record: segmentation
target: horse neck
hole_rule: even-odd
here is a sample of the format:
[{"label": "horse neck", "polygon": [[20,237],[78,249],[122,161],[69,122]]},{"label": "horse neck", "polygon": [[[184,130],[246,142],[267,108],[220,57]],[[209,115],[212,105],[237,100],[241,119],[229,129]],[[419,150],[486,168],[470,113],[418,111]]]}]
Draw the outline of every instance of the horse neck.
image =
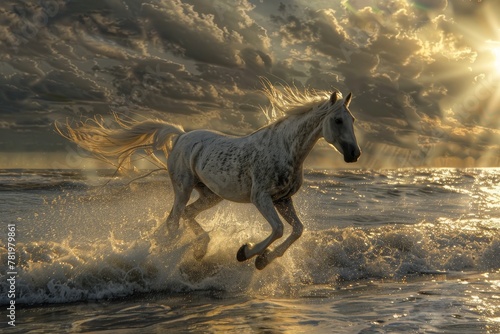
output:
[{"label": "horse neck", "polygon": [[276,126],[276,133],[282,134],[285,147],[289,147],[294,164],[301,165],[316,143],[322,137],[322,123],[327,113],[319,109],[297,115],[292,115]]}]

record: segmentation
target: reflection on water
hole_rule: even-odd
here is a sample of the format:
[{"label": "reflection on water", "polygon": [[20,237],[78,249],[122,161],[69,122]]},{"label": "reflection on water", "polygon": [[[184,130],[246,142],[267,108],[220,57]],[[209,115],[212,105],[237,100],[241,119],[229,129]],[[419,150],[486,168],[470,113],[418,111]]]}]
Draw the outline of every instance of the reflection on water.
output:
[{"label": "reflection on water", "polygon": [[397,281],[363,281],[341,284],[334,287],[330,285],[303,286],[299,297],[284,299],[230,295],[224,292],[193,292],[186,294],[147,294],[131,299],[111,302],[101,301],[47,308],[30,308],[19,311],[20,324],[11,333],[24,333],[40,325],[30,321],[44,317],[44,328],[53,332],[69,331],[82,332],[110,330],[114,333],[169,333],[183,332],[204,333],[410,333],[446,333],[453,334],[498,333],[500,329],[500,297],[497,292],[500,287],[500,273],[470,275],[458,274],[433,276]]},{"label": "reflection on water", "polygon": [[[484,320],[488,323],[488,328],[500,329],[500,276],[496,274],[485,273],[481,275],[485,279],[479,284],[471,285],[469,289],[464,292],[470,296],[469,301],[471,309],[476,311],[483,316]],[[494,279],[490,278],[494,276]]]},{"label": "reflection on water", "polygon": [[482,212],[487,216],[491,213],[498,213],[500,210],[500,185],[490,185],[486,187],[480,187],[480,191],[485,195],[476,197],[481,204],[479,204]]}]

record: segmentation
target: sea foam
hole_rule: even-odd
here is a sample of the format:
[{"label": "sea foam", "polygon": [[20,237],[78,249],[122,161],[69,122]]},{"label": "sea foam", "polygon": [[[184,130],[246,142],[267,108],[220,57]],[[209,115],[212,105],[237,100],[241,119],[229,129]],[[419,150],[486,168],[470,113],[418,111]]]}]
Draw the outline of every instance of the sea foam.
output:
[{"label": "sea foam", "polygon": [[[244,263],[236,262],[235,252],[248,236],[245,232],[232,231],[230,235],[219,230],[210,233],[212,240],[205,258],[200,261],[194,260],[191,247],[195,236],[189,231],[185,231],[175,240],[170,240],[161,247],[154,244],[146,237],[131,243],[116,239],[113,235],[101,240],[90,242],[67,240],[61,243],[51,242],[31,242],[17,245],[19,256],[16,301],[23,304],[58,303],[115,298],[141,293],[162,292],[182,292],[200,290],[216,290],[239,294],[262,295],[294,295],[309,285],[326,285],[334,287],[338,282],[371,279],[404,279],[410,276],[465,271],[495,271],[500,269],[500,232],[491,229],[483,222],[470,222],[466,228],[451,221],[442,221],[434,223],[423,222],[412,226],[388,226],[365,228],[332,228],[327,230],[306,232],[284,257],[278,259],[262,271],[255,270],[252,260]],[[0,303],[9,303],[6,294],[1,293]],[[1,264],[7,263],[6,252],[2,249]],[[0,291],[8,289],[6,281],[2,279]]]}]

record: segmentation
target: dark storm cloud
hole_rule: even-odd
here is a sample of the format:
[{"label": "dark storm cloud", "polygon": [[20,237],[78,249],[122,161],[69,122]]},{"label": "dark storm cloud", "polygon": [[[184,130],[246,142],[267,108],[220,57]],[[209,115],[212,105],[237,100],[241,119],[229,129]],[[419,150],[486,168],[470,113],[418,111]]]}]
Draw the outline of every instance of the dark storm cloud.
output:
[{"label": "dark storm cloud", "polygon": [[192,124],[235,133],[247,133],[264,124],[265,119],[258,108],[267,102],[258,92],[260,76],[279,82],[330,90],[334,87],[345,93],[354,92],[353,107],[365,144],[393,145],[397,150],[422,151],[432,147],[441,152],[458,155],[456,146],[473,147],[480,151],[491,147],[491,138],[497,138],[496,130],[478,131],[469,127],[482,119],[481,106],[488,104],[484,99],[459,114],[452,101],[476,83],[481,72],[473,66],[480,56],[464,33],[463,22],[481,17],[485,3],[472,5],[469,1],[381,0],[332,1],[182,0],[96,0],[82,1],[52,0],[40,1],[8,1],[0,3],[0,127],[6,131],[39,131],[40,127],[27,123],[30,117],[43,127],[55,119],[70,118],[127,110],[147,115],[158,114],[188,127]]},{"label": "dark storm cloud", "polygon": [[187,0],[186,3],[193,5],[194,11],[203,15],[212,15],[214,24],[220,27],[223,27],[229,31],[235,31],[240,36],[243,43],[256,49],[261,50],[267,50],[270,45],[270,40],[265,29],[255,22],[248,14],[255,8],[247,1],[237,1],[227,0],[223,1],[217,0]]},{"label": "dark storm cloud", "polygon": [[0,94],[0,107],[2,115],[15,113],[25,109],[33,109],[37,107],[38,103],[29,99],[32,95],[29,85],[36,80],[34,77],[28,77],[17,74],[6,77],[0,77],[0,87],[2,87]]},{"label": "dark storm cloud", "polygon": [[239,65],[239,60],[232,45],[238,43],[238,36],[230,31],[221,29],[213,23],[213,17],[209,16],[202,16],[190,6],[179,1],[170,1],[157,4],[144,4],[142,11],[143,16],[148,18],[150,28],[155,30],[166,43],[168,47],[172,48],[185,57],[198,61],[232,67]]},{"label": "dark storm cloud", "polygon": [[264,63],[269,62],[269,57],[265,52],[269,43],[265,30],[254,22],[246,13],[254,8],[245,1],[236,2],[230,1],[204,1],[163,1],[165,2],[143,4],[141,14],[147,21],[146,26],[148,30],[152,29],[160,35],[166,46],[181,55],[197,61],[228,67],[254,66],[253,59],[247,65],[249,51],[257,53]]},{"label": "dark storm cloud", "polygon": [[86,78],[81,77],[74,73],[67,71],[57,71],[55,70],[50,72],[31,86],[31,90],[36,95],[36,99],[44,100],[48,101],[65,102],[77,101],[81,100],[86,101],[103,101],[105,98],[105,94],[96,86],[94,82]]},{"label": "dark storm cloud", "polygon": [[341,46],[348,38],[347,34],[337,20],[335,11],[331,9],[324,9],[315,11],[308,10],[300,16],[294,15],[277,16],[275,15],[270,17],[279,27],[279,34],[281,38],[281,43],[283,46],[299,44],[306,44],[328,55],[335,54],[340,51]]},{"label": "dark storm cloud", "polygon": [[239,55],[241,59],[245,64],[246,69],[253,71],[257,71],[257,73],[263,73],[271,70],[272,66],[272,60],[270,56],[265,53],[261,51],[256,50],[252,48],[246,48],[240,51]]}]

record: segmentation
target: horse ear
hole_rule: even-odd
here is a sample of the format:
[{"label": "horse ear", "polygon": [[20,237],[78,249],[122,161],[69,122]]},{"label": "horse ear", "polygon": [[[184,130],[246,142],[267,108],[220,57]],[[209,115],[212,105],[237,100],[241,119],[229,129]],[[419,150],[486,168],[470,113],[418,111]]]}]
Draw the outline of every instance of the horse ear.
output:
[{"label": "horse ear", "polygon": [[334,104],[337,100],[337,93],[335,92],[333,92],[330,98],[331,105],[332,104]]},{"label": "horse ear", "polygon": [[352,93],[350,92],[345,99],[344,104],[347,107],[349,107],[350,101],[351,103]]}]

